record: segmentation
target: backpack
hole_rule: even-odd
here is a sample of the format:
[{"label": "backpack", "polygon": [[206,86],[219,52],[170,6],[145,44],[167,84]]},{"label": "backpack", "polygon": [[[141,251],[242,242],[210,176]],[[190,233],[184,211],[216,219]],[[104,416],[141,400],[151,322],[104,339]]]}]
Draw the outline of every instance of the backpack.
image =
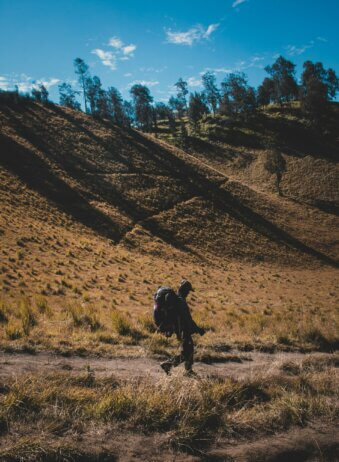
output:
[{"label": "backpack", "polygon": [[180,301],[178,296],[172,288],[165,286],[160,286],[154,295],[154,302],[153,316],[154,322],[157,327],[158,331],[166,335],[166,336],[170,336],[175,332],[176,328],[178,322],[179,310],[178,311]]}]

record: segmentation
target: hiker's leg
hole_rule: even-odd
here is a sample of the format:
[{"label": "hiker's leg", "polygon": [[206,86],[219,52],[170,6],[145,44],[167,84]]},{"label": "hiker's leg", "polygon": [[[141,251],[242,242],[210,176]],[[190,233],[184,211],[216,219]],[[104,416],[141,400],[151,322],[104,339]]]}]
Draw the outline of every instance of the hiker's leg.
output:
[{"label": "hiker's leg", "polygon": [[180,354],[176,355],[162,363],[161,364],[162,369],[168,374],[172,367],[175,367],[185,361],[185,348],[183,343],[182,348]]},{"label": "hiker's leg", "polygon": [[183,353],[182,351],[183,358],[185,362],[185,369],[189,372],[192,368],[193,363],[194,347],[193,340],[191,335],[188,335],[184,337],[183,344]]}]

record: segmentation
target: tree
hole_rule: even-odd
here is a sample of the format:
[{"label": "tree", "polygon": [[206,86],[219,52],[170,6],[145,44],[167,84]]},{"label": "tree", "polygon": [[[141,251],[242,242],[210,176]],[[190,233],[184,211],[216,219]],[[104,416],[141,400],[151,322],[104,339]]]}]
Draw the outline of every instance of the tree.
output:
[{"label": "tree", "polygon": [[108,102],[108,110],[113,121],[116,125],[123,125],[124,123],[124,114],[123,99],[119,91],[114,87],[110,87],[107,92]]},{"label": "tree", "polygon": [[313,64],[310,60],[303,63],[303,72],[301,77],[300,98],[302,111],[310,116],[315,121],[320,122],[321,118],[327,115],[330,100],[334,99],[339,88],[339,82],[334,70],[332,69],[325,70],[322,63],[318,62]]},{"label": "tree", "polygon": [[36,101],[45,103],[48,102],[48,97],[49,93],[45,86],[41,83],[37,84],[34,82],[33,83],[33,87],[31,92],[32,94],[32,96]]},{"label": "tree", "polygon": [[178,97],[171,96],[168,103],[172,111],[177,113],[179,119],[181,120],[184,114],[185,108],[185,106],[183,100],[178,98]]},{"label": "tree", "polygon": [[133,104],[130,102],[125,100],[123,103],[123,116],[124,118],[123,125],[129,127],[132,125],[135,119],[135,113]]},{"label": "tree", "polygon": [[177,88],[177,98],[182,101],[183,106],[186,108],[187,108],[187,102],[186,98],[188,94],[188,85],[186,81],[185,82],[182,78],[178,78],[180,79],[175,83],[175,85]]},{"label": "tree", "polygon": [[108,103],[108,99],[107,94],[105,90],[103,90],[101,82],[99,77],[93,75],[93,78],[89,77],[87,78],[85,83],[86,91],[90,107],[91,114],[102,118],[109,117]]},{"label": "tree", "polygon": [[150,94],[149,90],[146,86],[139,84],[135,84],[130,90],[133,99],[135,115],[135,119],[137,124],[142,130],[147,131],[151,130],[153,119],[153,109],[151,105],[153,98]]},{"label": "tree", "polygon": [[265,71],[271,76],[273,83],[274,88],[272,93],[273,101],[281,104],[296,99],[298,95],[298,87],[297,83],[295,79],[295,66],[292,62],[287,60],[280,55],[272,66],[266,66]]},{"label": "tree", "polygon": [[39,84],[39,88],[41,93],[41,100],[43,103],[47,103],[48,101],[49,92],[43,84]]},{"label": "tree", "polygon": [[73,89],[71,85],[67,83],[63,83],[58,86],[59,92],[59,99],[60,105],[68,107],[73,109],[80,110],[81,108],[80,104],[76,99],[76,95],[80,94],[78,93],[80,92],[73,90]]},{"label": "tree", "polygon": [[177,89],[177,95],[176,97],[172,96],[169,101],[169,104],[172,109],[177,112],[179,119],[181,120],[184,114],[187,109],[187,100],[186,98],[188,94],[188,85],[186,81],[185,82],[182,78],[178,78],[180,79],[175,83],[175,85]]},{"label": "tree", "polygon": [[204,114],[207,114],[209,111],[207,106],[204,101],[204,95],[198,92],[190,94],[189,104],[188,111],[188,116],[191,124],[192,124],[194,131],[199,132],[199,122]]},{"label": "tree", "polygon": [[87,101],[86,80],[87,80],[89,76],[88,65],[80,58],[76,58],[74,61],[75,72],[78,76],[78,80],[83,92],[84,100],[85,110],[86,114],[88,112]]},{"label": "tree", "polygon": [[164,103],[156,103],[155,108],[156,117],[160,120],[166,119],[168,124],[169,131],[171,132],[174,137],[176,133],[175,117],[173,111],[169,106]]},{"label": "tree", "polygon": [[264,106],[270,104],[274,99],[274,83],[273,79],[266,77],[262,83],[258,88],[257,95],[257,101],[259,106]]},{"label": "tree", "polygon": [[218,88],[216,84],[216,78],[214,74],[212,72],[208,71],[202,76],[202,80],[205,91],[207,101],[211,108],[214,115],[215,115],[220,99],[220,93]]},{"label": "tree", "polygon": [[256,107],[256,97],[254,89],[248,85],[246,77],[244,73],[232,73],[227,77],[225,78],[221,84],[223,94],[221,104],[221,113],[225,114],[229,114],[237,116],[242,116],[246,117],[255,111]]}]

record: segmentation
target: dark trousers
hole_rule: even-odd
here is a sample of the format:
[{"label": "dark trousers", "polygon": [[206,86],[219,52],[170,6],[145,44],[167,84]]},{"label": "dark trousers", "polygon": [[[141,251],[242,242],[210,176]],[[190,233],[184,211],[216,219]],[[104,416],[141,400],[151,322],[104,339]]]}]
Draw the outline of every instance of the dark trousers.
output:
[{"label": "dark trousers", "polygon": [[192,336],[189,334],[184,334],[182,342],[182,349],[179,355],[174,356],[173,358],[165,362],[169,365],[172,367],[175,367],[184,362],[185,364],[185,368],[187,371],[191,370],[193,364],[194,346]]}]

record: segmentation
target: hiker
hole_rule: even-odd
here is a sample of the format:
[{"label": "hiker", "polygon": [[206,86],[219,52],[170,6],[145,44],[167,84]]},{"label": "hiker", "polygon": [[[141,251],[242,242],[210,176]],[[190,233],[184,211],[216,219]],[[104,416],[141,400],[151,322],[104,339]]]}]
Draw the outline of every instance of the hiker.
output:
[{"label": "hiker", "polygon": [[[190,291],[195,291],[189,281],[183,280],[180,285],[177,294],[171,289],[167,287],[160,287],[155,295],[155,305],[154,309],[155,321],[161,332],[168,336],[176,333],[178,340],[182,341],[182,350],[180,354],[164,362],[160,365],[165,372],[169,374],[171,369],[184,362],[185,364],[186,373],[189,375],[193,374],[192,368],[193,362],[194,347],[192,335],[198,333],[204,336],[205,330],[197,326],[191,316],[189,308],[186,299]],[[158,314],[162,304],[164,305],[164,310],[167,315],[162,317]],[[163,302],[160,300],[163,295]]]}]

